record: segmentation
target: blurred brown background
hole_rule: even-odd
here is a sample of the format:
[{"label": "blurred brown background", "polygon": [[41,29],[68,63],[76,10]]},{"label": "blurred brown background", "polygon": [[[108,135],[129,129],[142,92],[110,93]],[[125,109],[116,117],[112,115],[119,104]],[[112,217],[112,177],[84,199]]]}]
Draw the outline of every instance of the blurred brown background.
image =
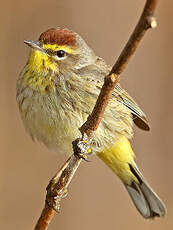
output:
[{"label": "blurred brown background", "polygon": [[[28,230],[32,229],[42,209],[45,197],[45,188],[49,180],[67,157],[50,153],[43,145],[33,143],[26,133],[21,122],[15,99],[15,86],[18,75],[26,62],[29,50],[23,43],[23,39],[36,39],[40,33],[50,27],[65,26],[78,32],[85,38],[96,53],[106,59],[108,63],[113,64],[120,52],[136,23],[144,4],[144,0],[129,1],[123,0],[112,0],[108,1],[92,0],[85,1],[77,0],[52,0],[48,1],[36,0],[18,0],[12,1],[7,0],[1,3],[0,60],[0,74],[1,78],[0,91],[0,104],[1,108],[0,117],[0,149],[1,153],[0,168],[0,229],[7,230]],[[152,186],[166,203],[168,214],[164,219],[158,219],[154,221],[146,221],[138,214],[121,183],[105,165],[97,157],[92,157],[91,162],[82,164],[71,184],[69,196],[62,203],[61,213],[56,215],[49,229],[77,230],[96,229],[127,229],[154,230],[173,229],[173,184],[172,179],[173,175],[172,160],[173,162],[172,139],[173,86],[172,67],[173,15],[172,17],[173,1],[167,0],[159,3],[157,10],[158,28],[153,31],[149,31],[143,41],[122,77],[122,83],[141,106],[147,114],[152,128],[150,132],[144,132],[136,128],[133,142],[138,164],[144,174]]]}]

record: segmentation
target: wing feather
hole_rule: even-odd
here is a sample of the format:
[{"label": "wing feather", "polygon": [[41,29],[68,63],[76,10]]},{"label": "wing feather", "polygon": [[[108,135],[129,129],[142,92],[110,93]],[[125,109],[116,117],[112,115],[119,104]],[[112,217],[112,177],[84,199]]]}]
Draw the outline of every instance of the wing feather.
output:
[{"label": "wing feather", "polygon": [[[144,130],[148,130],[150,129],[145,113],[141,110],[137,104],[129,95],[120,85],[121,84],[117,84],[113,93],[113,96],[120,102],[130,110],[132,114],[134,123],[140,128]],[[111,68],[107,65],[103,59],[99,57],[97,57],[94,63],[81,68],[82,69],[78,70],[80,75],[83,77],[86,76],[90,76],[89,79],[93,79],[93,81],[97,81],[97,88],[101,89],[104,79],[104,78],[109,72]]]},{"label": "wing feather", "polygon": [[141,110],[137,104],[129,95],[123,88],[121,88],[120,84],[117,84],[114,92],[116,97],[118,101],[122,103],[128,108],[129,108],[133,116],[133,120],[136,125],[140,128],[144,130],[150,130],[150,126],[149,126],[145,113]]}]

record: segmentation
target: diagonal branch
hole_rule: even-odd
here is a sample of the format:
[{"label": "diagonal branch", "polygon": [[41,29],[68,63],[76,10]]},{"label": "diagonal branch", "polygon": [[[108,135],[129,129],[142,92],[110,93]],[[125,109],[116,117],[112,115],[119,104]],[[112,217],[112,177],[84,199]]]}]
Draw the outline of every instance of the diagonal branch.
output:
[{"label": "diagonal branch", "polygon": [[95,106],[91,114],[81,128],[80,127],[81,132],[87,133],[88,136],[92,135],[92,132],[96,130],[102,118],[104,112],[109,100],[110,96],[111,96],[116,84],[119,80],[119,77],[127,65],[131,57],[134,53],[145,33],[149,28],[154,28],[158,25],[157,24],[156,20],[153,15],[157,4],[158,0],[147,0],[144,9],[140,18],[135,28],[126,45],[122,51],[118,59],[112,68],[108,76],[105,77],[104,84],[102,88],[99,96]]},{"label": "diagonal branch", "polygon": [[90,150],[87,145],[87,140],[91,139],[93,132],[97,129],[100,122],[103,116],[105,110],[113,91],[115,86],[119,80],[121,74],[127,65],[131,57],[134,53],[145,33],[149,28],[154,28],[158,25],[153,15],[158,2],[158,0],[147,0],[144,9],[137,25],[126,45],[120,55],[117,61],[110,72],[108,76],[105,77],[103,86],[91,115],[89,115],[87,120],[80,128],[80,130],[83,135],[82,139],[78,139],[73,142],[73,154],[64,165],[60,170],[53,178],[50,182],[47,188],[47,194],[44,208],[38,221],[35,227],[35,230],[43,230],[47,229],[56,211],[54,210],[59,211],[60,204],[60,200],[67,194],[67,189],[71,180],[75,173],[82,160],[82,158],[86,159],[86,155],[90,152]]}]

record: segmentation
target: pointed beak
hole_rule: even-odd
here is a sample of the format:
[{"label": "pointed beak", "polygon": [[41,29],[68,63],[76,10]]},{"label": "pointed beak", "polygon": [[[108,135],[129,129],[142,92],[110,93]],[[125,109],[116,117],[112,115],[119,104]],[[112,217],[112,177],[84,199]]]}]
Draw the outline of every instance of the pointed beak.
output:
[{"label": "pointed beak", "polygon": [[39,41],[25,40],[24,39],[24,43],[31,47],[32,48],[38,50],[42,52],[45,52],[41,46],[40,42]]}]

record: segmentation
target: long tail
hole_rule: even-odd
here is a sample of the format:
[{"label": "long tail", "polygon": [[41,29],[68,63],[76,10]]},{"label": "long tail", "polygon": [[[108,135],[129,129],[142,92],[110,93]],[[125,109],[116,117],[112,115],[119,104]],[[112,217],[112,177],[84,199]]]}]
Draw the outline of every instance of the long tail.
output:
[{"label": "long tail", "polygon": [[102,152],[97,154],[100,159],[104,161],[111,170],[121,179],[125,186],[133,202],[137,209],[143,217],[149,219],[149,218],[160,217],[164,216],[166,213],[166,209],[164,204],[154,191],[151,188],[147,183],[142,175],[138,169],[134,161],[134,154],[132,149],[130,143],[126,137],[121,137],[110,149],[106,149]]},{"label": "long tail", "polygon": [[125,185],[126,188],[134,204],[138,210],[144,218],[149,218],[160,217],[165,216],[166,212],[166,209],[164,204],[158,196],[152,189],[144,179],[142,175],[137,168],[136,168],[131,165],[130,164],[130,169],[132,172],[137,178],[139,182],[133,181],[132,182],[130,185],[126,184]]}]

